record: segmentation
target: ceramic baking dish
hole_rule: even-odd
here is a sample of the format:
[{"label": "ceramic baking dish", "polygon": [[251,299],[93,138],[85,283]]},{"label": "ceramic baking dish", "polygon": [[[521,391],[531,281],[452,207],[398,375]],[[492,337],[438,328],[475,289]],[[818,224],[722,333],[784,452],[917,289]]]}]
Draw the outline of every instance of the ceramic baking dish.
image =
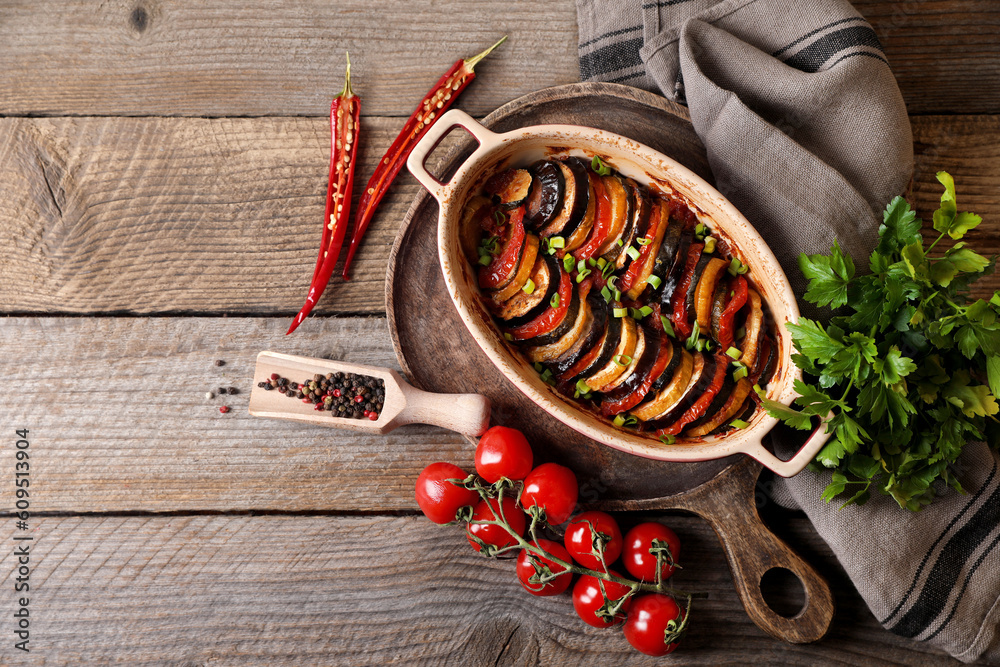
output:
[{"label": "ceramic baking dish", "polygon": [[[801,471],[830,437],[821,424],[790,461],[779,460],[761,442],[778,421],[759,409],[746,428],[715,436],[679,438],[675,444],[665,445],[654,436],[620,429],[594,415],[546,384],[528,362],[503,338],[483,304],[474,270],[461,251],[459,228],[464,202],[495,172],[514,166],[526,166],[542,158],[578,155],[590,158],[595,154],[623,174],[645,185],[654,184],[665,191],[679,193],[702,220],[727,241],[732,254],[750,266],[749,276],[761,294],[774,320],[779,351],[778,366],[766,391],[769,398],[788,405],[797,395],[792,385],[802,372],[791,362],[792,340],[784,323],[797,321],[799,313],[790,284],[770,249],[745,217],[713,187],[681,164],[644,145],[620,135],[596,129],[569,125],[542,125],[526,127],[500,134],[490,131],[461,110],[448,111],[417,144],[407,162],[408,169],[439,203],[438,252],[446,286],[464,324],[489,358],[508,379],[550,415],[595,441],[638,456],[667,461],[701,461],[742,453],[751,456],[780,475],[789,476]],[[445,183],[427,172],[425,160],[447,133],[459,126],[471,133],[479,145]]]}]

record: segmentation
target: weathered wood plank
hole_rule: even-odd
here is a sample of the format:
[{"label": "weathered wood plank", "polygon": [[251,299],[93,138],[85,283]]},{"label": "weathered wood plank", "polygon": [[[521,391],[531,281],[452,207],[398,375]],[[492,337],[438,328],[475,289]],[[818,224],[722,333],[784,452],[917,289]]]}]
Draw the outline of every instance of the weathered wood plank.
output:
[{"label": "weathered wood plank", "polygon": [[[9,119],[0,119],[0,243],[8,252],[0,266],[0,313],[47,312],[223,313],[291,316],[300,307],[315,260],[326,175],[328,128],[322,118],[188,119],[162,118],[103,118]],[[984,215],[984,225],[969,238],[987,254],[1000,249],[1000,116],[938,116],[913,118],[917,166],[914,196],[921,214],[927,220],[941,192],[933,173],[946,168],[956,177],[961,207]],[[318,306],[316,313],[384,313],[384,271],[398,225],[420,186],[405,172],[382,204],[356,260],[353,279],[345,283],[337,276]],[[368,175],[398,128],[397,119],[369,119],[360,143],[360,173]],[[1000,275],[982,281],[981,294],[1000,288]],[[356,192],[367,180],[359,176]]]},{"label": "weathered wood plank", "polygon": [[[576,9],[572,1],[509,4],[500,0],[419,0],[401,5],[390,0],[350,0],[332,5],[318,0],[289,4],[253,0],[235,5],[220,0],[165,3],[115,0],[97,5],[76,0],[50,12],[33,3],[9,3],[0,9],[0,115],[317,115],[325,110],[343,78],[343,50],[352,52],[357,91],[363,96],[366,114],[407,116],[420,98],[456,58],[472,56],[506,33],[510,42],[479,67],[481,80],[466,92],[461,104],[481,116],[508,100],[536,89],[578,80]],[[1000,107],[1000,13],[990,0],[951,2],[897,2],[889,0],[866,0],[855,4],[872,23],[887,52],[911,113],[999,113]]]},{"label": "weathered wood plank", "polygon": [[[3,601],[5,641],[0,660],[21,664],[309,664],[318,665],[445,664],[484,665],[505,664],[653,665],[663,663],[631,650],[619,630],[599,630],[585,625],[574,614],[568,593],[550,599],[526,595],[514,578],[512,561],[489,561],[473,553],[458,529],[434,526],[421,517],[297,517],[293,516],[51,517],[31,520],[30,656],[19,656],[12,644],[14,593]],[[688,635],[669,663],[681,665],[744,665],[751,654],[756,665],[873,664],[938,665],[959,664],[881,629],[834,564],[832,554],[801,516],[786,521],[804,547],[817,552],[836,583],[838,614],[831,633],[817,645],[787,645],[769,638],[748,620],[735,595],[724,560],[710,527],[695,517],[673,516],[666,518],[683,539],[682,570],[676,575],[677,585],[709,594],[710,598],[696,603]],[[3,590],[12,591],[17,568],[7,567],[2,578]],[[12,544],[12,521],[2,530],[4,544]]]},{"label": "weathered wood plank", "polygon": [[[0,399],[0,432],[29,429],[32,461],[32,508],[36,511],[332,510],[337,511],[386,511],[415,509],[412,486],[421,469],[432,461],[447,460],[471,468],[472,450],[461,435],[433,427],[413,425],[399,428],[384,437],[251,417],[246,411],[256,354],[264,349],[398,368],[383,318],[318,318],[304,324],[294,336],[285,338],[286,319],[190,318],[0,318],[0,372],[4,390]],[[206,401],[205,392],[235,385],[241,393]],[[0,494],[0,511],[14,508],[13,494]],[[232,407],[228,415],[218,412],[221,405]],[[214,366],[215,359],[226,360],[223,367]]]},{"label": "weathered wood plank", "polygon": [[508,3],[501,0],[415,0],[402,4],[388,0],[345,0],[332,4],[320,0],[292,3],[253,0],[236,4],[223,0],[170,2],[114,0],[99,5],[80,1],[62,4],[58,11],[43,11],[39,5],[6,5],[0,13],[0,114],[241,116],[322,114],[344,82],[345,50],[351,53],[354,90],[361,95],[365,114],[408,116],[439,77],[459,58],[469,58],[508,34],[508,43],[476,68],[479,80],[463,94],[462,105],[480,115],[534,89],[576,81],[579,77],[576,49],[577,33],[573,3]]}]

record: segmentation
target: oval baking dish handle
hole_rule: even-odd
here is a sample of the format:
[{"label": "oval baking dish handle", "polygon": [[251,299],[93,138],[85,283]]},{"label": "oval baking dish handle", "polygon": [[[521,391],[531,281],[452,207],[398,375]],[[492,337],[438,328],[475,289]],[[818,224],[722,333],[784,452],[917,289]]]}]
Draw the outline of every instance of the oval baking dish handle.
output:
[{"label": "oval baking dish handle", "polygon": [[763,446],[762,439],[752,444],[746,453],[777,474],[783,477],[790,477],[802,471],[816,455],[829,438],[831,434],[827,432],[828,417],[817,426],[808,439],[794,456],[787,461],[782,461]]},{"label": "oval baking dish handle", "polygon": [[407,168],[413,175],[431,194],[440,204],[451,182],[443,183],[428,172],[425,165],[426,159],[436,148],[443,138],[454,128],[461,127],[473,135],[480,146],[462,163],[473,161],[481,154],[492,148],[497,134],[487,129],[463,111],[454,109],[444,114],[427,132],[416,145],[407,160]]}]

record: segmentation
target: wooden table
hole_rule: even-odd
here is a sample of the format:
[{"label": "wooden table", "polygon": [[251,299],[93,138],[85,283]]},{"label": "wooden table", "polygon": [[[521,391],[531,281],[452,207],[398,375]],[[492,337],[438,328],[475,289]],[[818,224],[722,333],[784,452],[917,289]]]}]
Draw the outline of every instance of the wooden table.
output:
[{"label": "wooden table", "polygon": [[[384,273],[391,240],[418,187],[405,173],[386,200],[359,254],[353,281],[334,283],[310,320],[288,339],[282,335],[302,300],[315,257],[328,158],[327,105],[342,85],[344,49],[349,49],[364,113],[360,173],[367,175],[421,95],[457,57],[474,54],[506,32],[511,40],[479,67],[480,76],[458,105],[478,117],[531,90],[578,80],[574,2],[510,3],[494,0],[287,2],[68,0],[62,4],[0,2],[0,311],[2,478],[4,565],[0,599],[0,664],[537,664],[655,664],[629,648],[619,632],[593,629],[578,621],[567,598],[531,599],[515,583],[512,563],[487,561],[474,555],[457,529],[437,528],[417,514],[411,488],[423,465],[441,459],[470,467],[472,450],[458,434],[415,425],[375,438],[250,417],[245,409],[255,354],[266,349],[397,367],[384,318]],[[1000,11],[988,1],[925,2],[856,2],[880,35],[911,112],[917,160],[913,197],[926,218],[939,193],[933,172],[946,168],[958,181],[962,207],[981,213],[987,221],[971,236],[989,252],[1000,248]],[[818,644],[792,647],[770,639],[747,619],[732,587],[721,549],[707,525],[690,515],[667,517],[685,541],[684,587],[707,592],[676,664],[792,664],[951,664],[941,653],[882,631],[805,517],[766,505],[762,510],[775,529],[831,580],[839,608],[830,634]],[[30,536],[30,654],[14,650],[15,538]],[[31,493],[28,531],[15,527],[15,430],[28,429]],[[240,394],[206,400],[219,387],[238,387]],[[776,598],[795,597],[779,584]]]}]

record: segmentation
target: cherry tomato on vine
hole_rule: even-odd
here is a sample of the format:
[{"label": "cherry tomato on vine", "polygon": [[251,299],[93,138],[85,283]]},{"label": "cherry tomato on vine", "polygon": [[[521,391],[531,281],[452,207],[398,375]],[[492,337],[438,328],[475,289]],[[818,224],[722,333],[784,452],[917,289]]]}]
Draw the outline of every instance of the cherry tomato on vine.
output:
[{"label": "cherry tomato on vine", "polygon": [[483,479],[492,484],[504,477],[514,480],[522,480],[532,470],[533,458],[532,450],[525,436],[518,430],[502,426],[493,426],[480,439],[476,449],[475,458],[476,471]]},{"label": "cherry tomato on vine", "polygon": [[[557,595],[565,591],[569,586],[572,580],[573,574],[561,566],[544,557],[524,549],[518,554],[516,572],[521,585],[530,593],[537,596],[548,596]],[[547,553],[568,563],[572,562],[569,554],[561,544],[550,540],[540,538],[535,544]],[[530,581],[531,577],[537,574],[536,565],[548,567],[552,573],[558,575],[553,579],[544,583]]]},{"label": "cherry tomato on vine", "polygon": [[438,524],[444,524],[456,520],[456,514],[463,506],[475,506],[480,499],[478,493],[447,481],[449,479],[464,480],[469,474],[457,466],[447,462],[439,462],[428,465],[418,476],[415,489],[417,503],[427,518]]},{"label": "cherry tomato on vine", "polygon": [[674,531],[662,524],[654,522],[645,522],[635,526],[625,535],[622,557],[625,568],[632,576],[645,582],[655,582],[657,557],[655,551],[669,549],[669,554],[663,551],[661,555],[661,580],[665,580],[673,575],[680,552],[680,540]]},{"label": "cherry tomato on vine", "polygon": [[[596,612],[604,606],[606,601],[601,589],[602,583],[608,600],[615,601],[619,600],[630,592],[630,587],[615,582],[603,581],[591,575],[582,575],[574,586],[572,595],[574,608],[582,620],[591,626],[603,628],[618,624],[625,620],[625,614],[629,611],[632,600],[627,600],[612,620],[598,616]],[[620,576],[617,572],[609,571],[611,575]]]},{"label": "cherry tomato on vine", "polygon": [[[671,597],[657,593],[653,593],[640,596],[633,600],[624,628],[624,635],[629,644],[644,654],[655,656],[662,656],[676,650],[682,632],[680,628],[683,614],[678,605]],[[673,620],[673,626],[668,628]]]},{"label": "cherry tomato on vine", "polygon": [[599,558],[594,554],[594,536],[591,526],[595,529],[597,533],[605,535],[603,552],[605,563],[610,566],[621,554],[623,541],[622,534],[615,519],[606,513],[598,511],[588,511],[580,514],[569,523],[566,530],[564,540],[565,547],[576,561],[585,567],[600,571],[604,569]]},{"label": "cherry tomato on vine", "polygon": [[475,506],[472,518],[467,527],[468,539],[470,543],[476,551],[481,551],[483,547],[474,540],[473,536],[486,543],[498,549],[517,544],[517,540],[504,528],[498,525],[475,523],[479,521],[500,521],[499,515],[501,511],[510,527],[519,535],[523,535],[526,527],[526,518],[524,513],[518,508],[514,499],[509,497],[505,497],[501,506],[496,499],[480,500]]},{"label": "cherry tomato on vine", "polygon": [[522,505],[526,511],[533,506],[541,507],[545,512],[546,521],[551,525],[560,525],[568,519],[576,505],[578,497],[578,486],[575,474],[569,468],[553,463],[545,463],[532,470],[524,479],[524,486],[521,498]]}]

